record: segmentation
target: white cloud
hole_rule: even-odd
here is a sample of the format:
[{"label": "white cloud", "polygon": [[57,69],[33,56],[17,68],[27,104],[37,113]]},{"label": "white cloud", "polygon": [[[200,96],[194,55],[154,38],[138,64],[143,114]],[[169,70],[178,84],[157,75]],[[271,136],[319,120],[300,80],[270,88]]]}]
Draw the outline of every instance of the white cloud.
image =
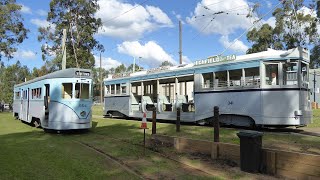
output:
[{"label": "white cloud", "polygon": [[[249,19],[245,15],[249,13],[249,3],[245,0],[236,0],[238,1],[230,0],[223,0],[225,1],[217,0],[203,0],[198,3],[190,17],[186,18],[187,22],[197,29],[199,31],[205,34],[213,34],[228,35],[235,32],[236,30],[240,29],[244,30],[250,27],[252,24]],[[219,14],[214,15],[212,14],[218,12],[224,12]]]},{"label": "white cloud", "polygon": [[123,2],[120,0],[99,0],[100,9],[95,15],[102,20],[103,24],[102,28],[99,30],[99,34],[107,36],[115,37],[120,38],[124,40],[134,40],[138,39],[145,33],[153,31],[161,27],[171,27],[174,25],[170,19],[160,8],[152,6],[148,6],[144,7],[140,5],[136,4],[133,5],[128,3]]},{"label": "white cloud", "polygon": [[13,54],[14,57],[22,60],[25,59],[35,59],[36,57],[36,53],[32,52],[34,51],[28,50],[19,50]]},{"label": "white cloud", "polygon": [[49,27],[50,25],[50,23],[48,21],[39,19],[31,19],[30,22],[35,25],[39,27]]},{"label": "white cloud", "polygon": [[178,64],[177,63],[173,58],[173,57],[163,50],[163,48],[153,41],[150,41],[144,44],[144,45],[139,43],[138,41],[134,41],[130,42],[126,41],[119,45],[118,46],[118,52],[121,53],[129,55],[135,57],[141,57],[141,59],[140,63],[149,66],[150,68],[159,66],[162,62],[167,61],[168,61],[174,64]]},{"label": "white cloud", "polygon": [[183,55],[182,58],[182,62],[183,64],[187,64],[191,63],[191,61],[188,57]]},{"label": "white cloud", "polygon": [[[120,65],[122,64],[122,63],[109,57],[105,58],[107,57],[103,57],[101,58],[102,62],[102,68],[107,69],[115,68]],[[100,67],[100,57],[94,55],[95,61],[95,67]]]},{"label": "white cloud", "polygon": [[264,1],[269,9],[270,8],[272,7],[272,3],[270,1],[266,0],[264,0]]},{"label": "white cloud", "polygon": [[[245,53],[247,51],[248,47],[248,46],[245,45],[242,41],[238,40],[231,42],[229,41],[229,37],[227,36],[221,36],[221,39],[220,37],[219,42],[226,48],[228,48],[228,46],[230,50],[237,51]],[[230,44],[235,43],[232,45]]]},{"label": "white cloud", "polygon": [[48,12],[42,9],[38,9],[40,10],[37,10],[37,14],[41,16],[47,16]]},{"label": "white cloud", "polygon": [[18,4],[22,6],[21,8],[21,12],[27,14],[32,14],[32,12],[30,8],[22,4]]}]

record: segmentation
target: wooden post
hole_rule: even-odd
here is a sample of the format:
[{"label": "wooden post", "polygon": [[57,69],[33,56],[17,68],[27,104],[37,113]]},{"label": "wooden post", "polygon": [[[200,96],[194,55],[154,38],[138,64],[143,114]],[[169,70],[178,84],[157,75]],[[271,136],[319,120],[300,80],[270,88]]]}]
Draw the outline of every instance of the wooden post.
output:
[{"label": "wooden post", "polygon": [[219,127],[220,129],[219,122],[219,108],[218,106],[214,106],[214,123],[213,121],[214,129],[214,142],[219,142]]},{"label": "wooden post", "polygon": [[176,132],[180,132],[180,112],[181,110],[179,106],[177,109],[177,113],[176,126]]},{"label": "wooden post", "polygon": [[152,121],[152,134],[156,134],[156,108],[153,108]]}]

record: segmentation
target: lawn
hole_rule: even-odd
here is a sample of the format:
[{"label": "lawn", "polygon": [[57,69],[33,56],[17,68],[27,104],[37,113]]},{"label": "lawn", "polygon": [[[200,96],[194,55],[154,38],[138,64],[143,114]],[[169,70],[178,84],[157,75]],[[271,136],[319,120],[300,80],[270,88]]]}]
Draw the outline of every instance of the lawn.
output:
[{"label": "lawn", "polygon": [[320,109],[314,109],[313,112],[313,120],[312,124],[310,124],[306,127],[313,127],[320,128]]}]

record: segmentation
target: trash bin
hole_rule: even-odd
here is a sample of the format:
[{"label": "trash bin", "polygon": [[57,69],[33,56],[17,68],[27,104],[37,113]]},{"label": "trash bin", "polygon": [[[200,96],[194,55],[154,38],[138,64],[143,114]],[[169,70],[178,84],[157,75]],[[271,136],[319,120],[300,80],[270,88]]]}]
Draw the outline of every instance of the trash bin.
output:
[{"label": "trash bin", "polygon": [[259,172],[261,163],[262,155],[261,149],[262,147],[262,133],[260,132],[248,130],[243,130],[245,131],[241,131],[237,134],[240,139],[240,167],[242,171],[249,172]]}]

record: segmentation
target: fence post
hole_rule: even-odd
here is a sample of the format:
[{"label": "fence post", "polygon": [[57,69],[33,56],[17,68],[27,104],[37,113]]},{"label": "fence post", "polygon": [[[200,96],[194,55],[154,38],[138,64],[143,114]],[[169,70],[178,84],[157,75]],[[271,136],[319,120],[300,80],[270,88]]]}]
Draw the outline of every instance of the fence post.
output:
[{"label": "fence post", "polygon": [[156,134],[156,108],[153,109],[152,118],[152,134]]},{"label": "fence post", "polygon": [[218,106],[214,106],[214,119],[213,123],[214,127],[214,142],[219,142],[219,127],[220,129],[219,122],[219,108]]},{"label": "fence post", "polygon": [[176,126],[176,132],[180,132],[180,112],[181,110],[179,106],[177,109],[177,113]]}]

